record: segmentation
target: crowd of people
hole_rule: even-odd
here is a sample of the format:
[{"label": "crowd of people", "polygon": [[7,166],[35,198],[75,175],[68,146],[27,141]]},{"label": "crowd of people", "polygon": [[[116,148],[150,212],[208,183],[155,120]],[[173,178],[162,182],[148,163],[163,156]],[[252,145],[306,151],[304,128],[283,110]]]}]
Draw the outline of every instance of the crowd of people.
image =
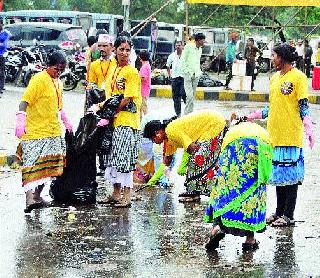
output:
[{"label": "crowd of people", "polygon": [[[298,189],[304,178],[304,154],[303,133],[305,133],[310,147],[314,146],[315,140],[313,127],[308,104],[308,85],[306,75],[292,65],[298,56],[295,48],[287,44],[280,44],[273,49],[273,61],[277,71],[270,81],[270,102],[264,109],[255,111],[247,115],[232,114],[229,120],[215,110],[198,110],[193,112],[195,91],[200,73],[200,58],[206,37],[201,33],[195,34],[194,39],[183,48],[182,42],[176,42],[176,51],[169,58],[167,64],[172,83],[175,116],[164,120],[158,119],[148,119],[148,98],[150,94],[151,74],[150,58],[147,52],[139,53],[138,58],[142,65],[139,71],[130,63],[133,49],[132,40],[128,34],[123,34],[115,38],[105,33],[98,35],[97,42],[91,45],[87,53],[88,65],[88,83],[94,83],[105,92],[105,100],[89,107],[86,112],[98,113],[110,98],[117,95],[123,96],[112,121],[104,119],[98,121],[97,126],[113,125],[111,150],[100,158],[105,181],[113,187],[112,194],[99,202],[120,208],[129,208],[132,202],[131,197],[134,184],[134,174],[141,145],[142,137],[153,144],[161,145],[162,175],[169,177],[175,155],[178,149],[184,149],[183,158],[179,167],[181,175],[185,175],[185,191],[179,195],[180,202],[199,202],[202,195],[210,196],[204,215],[204,220],[214,224],[206,247],[208,251],[216,249],[226,233],[246,237],[243,247],[243,251],[254,251],[259,245],[254,233],[265,231],[267,223],[273,226],[286,226],[294,224],[294,213]],[[65,163],[66,147],[62,132],[62,125],[72,134],[73,128],[63,108],[62,84],[59,78],[66,65],[66,60],[62,52],[56,51],[49,55],[48,66],[45,70],[32,78],[22,97],[16,117],[16,136],[21,139],[22,165],[22,182],[26,197],[26,213],[45,205],[40,195],[43,187],[55,177],[62,174]],[[277,208],[275,213],[266,218],[266,185],[274,185],[277,193]],[[232,33],[227,55],[228,69],[235,58],[236,33]],[[252,62],[256,51],[251,39],[248,44],[247,59]],[[267,129],[252,121],[267,119]],[[184,114],[181,113],[181,99],[186,103]],[[228,76],[226,86],[232,77],[232,71]],[[98,49],[100,55],[93,57]],[[251,64],[247,72],[252,73]]]}]

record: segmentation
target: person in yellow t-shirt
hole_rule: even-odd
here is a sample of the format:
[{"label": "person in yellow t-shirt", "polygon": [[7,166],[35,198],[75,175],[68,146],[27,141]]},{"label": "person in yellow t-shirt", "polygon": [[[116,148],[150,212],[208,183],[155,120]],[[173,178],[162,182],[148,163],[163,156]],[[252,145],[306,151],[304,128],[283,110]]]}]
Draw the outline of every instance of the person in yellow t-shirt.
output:
[{"label": "person in yellow t-shirt", "polygon": [[65,56],[61,52],[57,51],[49,55],[47,69],[35,75],[31,80],[23,95],[19,106],[19,110],[16,114],[16,124],[15,133],[18,138],[21,138],[22,156],[22,185],[26,194],[26,207],[25,212],[28,213],[34,209],[43,206],[44,202],[40,195],[43,188],[46,183],[50,182],[52,177],[60,176],[63,171],[66,148],[64,138],[62,137],[61,120],[68,131],[72,132],[72,126],[63,109],[62,94],[62,83],[59,79],[60,74],[64,71],[66,64]]},{"label": "person in yellow t-shirt", "polygon": [[182,148],[190,154],[188,164],[185,184],[186,192],[179,195],[181,201],[200,201],[200,194],[209,194],[211,190],[213,179],[215,173],[217,160],[221,147],[224,130],[226,126],[226,122],[223,116],[218,112],[207,110],[202,110],[185,115],[177,119],[173,118],[167,121],[154,120],[147,123],[144,129],[144,137],[151,139],[155,143],[160,144],[164,141],[165,156],[164,163],[168,166],[170,165],[173,155],[178,148]]},{"label": "person in yellow t-shirt", "polygon": [[320,42],[318,42],[317,50],[316,55],[316,66],[320,66]]},{"label": "person in yellow t-shirt", "polygon": [[[114,45],[117,64],[111,68],[109,77],[106,84],[106,97],[108,98],[117,94],[123,94],[124,97],[119,106],[118,111],[113,121],[114,128],[110,152],[107,157],[106,162],[105,179],[113,184],[113,193],[105,199],[99,202],[113,204],[117,207],[131,207],[131,189],[133,186],[133,172],[135,169],[140,143],[140,113],[142,100],[141,93],[141,83],[139,74],[137,70],[129,64],[129,57],[132,45],[131,38],[120,36],[115,41]],[[124,191],[124,196],[121,200],[121,187]]]},{"label": "person in yellow t-shirt", "polygon": [[247,116],[248,120],[261,119],[268,118],[267,127],[274,148],[273,161],[273,167],[269,184],[276,185],[277,201],[277,207],[276,212],[267,218],[267,223],[276,226],[287,226],[294,223],[294,213],[296,202],[298,187],[304,181],[304,170],[303,131],[309,143],[311,149],[313,148],[315,141],[314,133],[308,105],[308,83],[306,75],[297,69],[292,65],[296,58],[297,54],[294,47],[287,44],[280,44],[273,49],[273,62],[277,71],[270,80],[270,95],[269,97],[270,105],[261,110],[254,111]]},{"label": "person in yellow t-shirt", "polygon": [[[101,91],[105,90],[107,80],[111,72],[111,69],[115,66],[116,62],[112,56],[113,46],[114,37],[104,33],[98,36],[97,46],[100,51],[100,59],[93,61],[90,65],[88,76],[88,83],[94,83]],[[104,174],[105,169],[104,160],[104,156],[99,149],[98,151],[99,165],[100,172],[96,174],[100,176]],[[86,110],[88,101],[88,97],[87,97],[85,110]]]}]

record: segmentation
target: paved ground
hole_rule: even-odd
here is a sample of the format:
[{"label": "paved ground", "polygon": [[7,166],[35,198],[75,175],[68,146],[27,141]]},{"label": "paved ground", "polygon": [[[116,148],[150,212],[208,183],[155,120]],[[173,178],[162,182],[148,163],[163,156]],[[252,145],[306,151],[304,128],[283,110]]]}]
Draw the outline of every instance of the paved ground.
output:
[{"label": "paved ground", "polygon": [[[0,277],[47,277],[51,278],[70,277],[195,277],[320,277],[319,256],[320,242],[320,220],[319,159],[320,151],[318,142],[313,152],[306,148],[306,180],[299,189],[295,226],[286,229],[268,227],[265,233],[256,235],[261,244],[259,250],[253,253],[243,254],[241,250],[242,239],[227,235],[217,252],[210,254],[205,253],[204,246],[210,227],[201,220],[206,200],[202,199],[201,203],[196,205],[186,205],[178,203],[177,196],[183,189],[183,178],[173,174],[172,180],[174,187],[168,190],[157,188],[142,191],[143,201],[133,203],[131,209],[116,209],[106,206],[77,207],[75,211],[65,207],[54,207],[35,211],[30,215],[24,215],[24,194],[20,184],[21,174],[5,167],[0,168],[0,270]],[[0,147],[3,152],[14,151],[18,142],[14,135],[14,119],[22,89],[10,88],[0,100]],[[266,103],[244,102],[195,101],[195,109],[209,108],[218,110],[228,118],[232,111],[244,114],[258,107],[263,107]],[[65,108],[75,126],[82,114],[83,94],[78,91],[65,93]],[[169,115],[173,113],[172,101],[167,99],[150,98],[149,110]],[[273,212],[275,204],[274,188],[268,188],[268,213]],[[320,117],[320,105],[311,105],[312,118],[317,122]],[[110,186],[106,187],[103,180],[99,179],[99,195],[103,195],[110,190]],[[318,127],[315,134],[319,139],[320,132]]]}]

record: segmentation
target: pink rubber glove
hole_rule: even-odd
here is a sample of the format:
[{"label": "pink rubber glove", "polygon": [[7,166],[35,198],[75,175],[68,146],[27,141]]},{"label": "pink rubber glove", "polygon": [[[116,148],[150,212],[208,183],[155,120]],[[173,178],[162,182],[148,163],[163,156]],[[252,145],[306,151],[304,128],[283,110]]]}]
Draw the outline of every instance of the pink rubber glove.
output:
[{"label": "pink rubber glove", "polygon": [[312,121],[310,116],[305,116],[303,120],[304,130],[306,136],[309,142],[309,146],[311,150],[312,149],[315,143],[315,136]]},{"label": "pink rubber glove", "polygon": [[26,119],[27,115],[26,112],[22,111],[18,111],[16,114],[16,120],[15,135],[16,137],[21,138],[26,132]]},{"label": "pink rubber glove", "polygon": [[61,115],[61,119],[65,127],[69,132],[73,132],[73,127],[71,123],[66,115],[65,111],[63,110],[60,111]]},{"label": "pink rubber glove", "polygon": [[251,113],[246,116],[248,121],[252,122],[253,120],[258,119],[262,119],[262,110],[257,110]]},{"label": "pink rubber glove", "polygon": [[105,126],[109,124],[109,120],[105,119],[101,119],[97,124],[97,127],[101,127]]}]

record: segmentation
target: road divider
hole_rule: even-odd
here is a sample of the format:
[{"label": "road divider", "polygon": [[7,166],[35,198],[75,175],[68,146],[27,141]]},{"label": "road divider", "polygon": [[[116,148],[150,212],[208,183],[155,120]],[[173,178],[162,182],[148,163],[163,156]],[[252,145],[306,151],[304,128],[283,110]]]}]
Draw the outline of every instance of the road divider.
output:
[{"label": "road divider", "polygon": [[[232,101],[243,101],[264,102],[268,102],[269,98],[269,94],[265,92],[252,91],[254,92],[243,91],[225,90],[220,88],[210,87],[198,87],[196,93],[195,99],[200,100],[209,100]],[[152,85],[151,90],[150,97],[172,98],[172,91],[170,85]],[[309,102],[315,104],[320,104],[320,94],[309,93]]]}]

